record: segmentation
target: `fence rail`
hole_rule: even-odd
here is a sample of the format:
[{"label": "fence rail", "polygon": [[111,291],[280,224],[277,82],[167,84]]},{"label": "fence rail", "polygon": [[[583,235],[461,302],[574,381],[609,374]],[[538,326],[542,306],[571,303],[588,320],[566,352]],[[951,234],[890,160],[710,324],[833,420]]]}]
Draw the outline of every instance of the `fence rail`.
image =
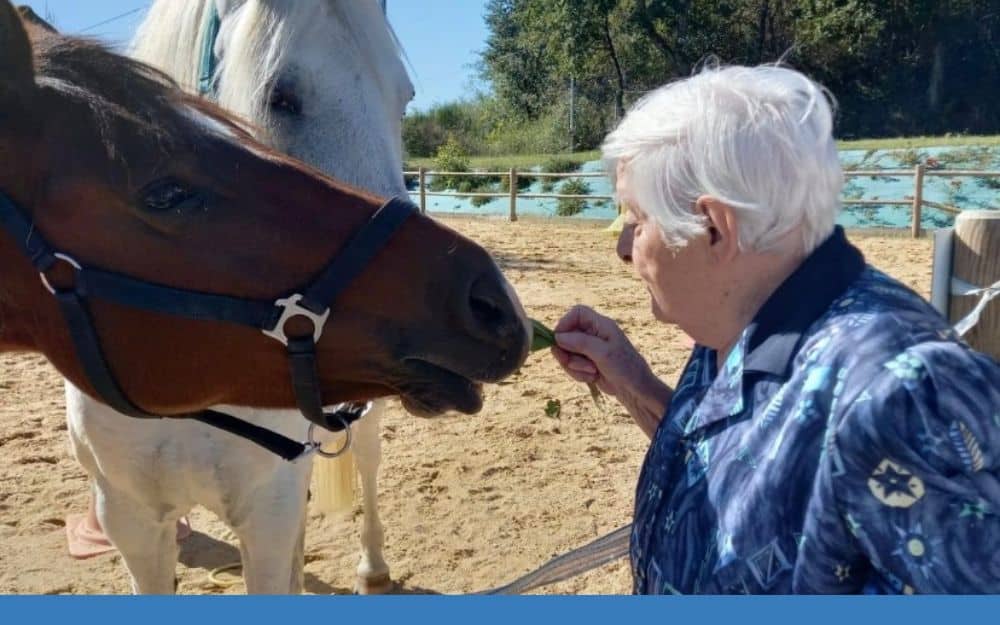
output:
[{"label": "fence rail", "polygon": [[[560,199],[609,201],[615,199],[611,195],[543,193],[520,192],[517,187],[518,176],[523,174],[514,168],[502,172],[472,171],[461,172],[433,171],[422,167],[417,170],[403,171],[404,177],[417,177],[420,211],[426,213],[426,196],[466,197],[471,198],[510,198],[510,221],[517,221],[517,199]],[[911,199],[843,199],[844,205],[911,206],[911,233],[916,238],[922,235],[921,220],[923,206],[956,215],[963,210],[955,206],[923,199],[924,177],[959,177],[1000,178],[1000,171],[961,169],[929,169],[922,163],[911,169],[844,170],[844,178],[859,177],[891,177],[912,176],[914,180],[914,191]],[[427,176],[474,177],[506,177],[510,190],[505,192],[489,192],[429,191],[427,185]],[[604,172],[523,172],[524,176],[534,178],[594,178],[607,177]]]}]

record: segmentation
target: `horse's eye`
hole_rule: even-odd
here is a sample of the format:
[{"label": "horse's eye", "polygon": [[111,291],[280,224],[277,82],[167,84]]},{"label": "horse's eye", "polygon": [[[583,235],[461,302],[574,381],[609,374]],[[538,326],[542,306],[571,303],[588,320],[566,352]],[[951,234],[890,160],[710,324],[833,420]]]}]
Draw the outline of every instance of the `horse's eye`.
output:
[{"label": "horse's eye", "polygon": [[171,211],[180,211],[198,207],[203,204],[203,198],[199,192],[173,179],[163,179],[150,184],[140,193],[140,199],[143,206],[147,211],[161,213]]},{"label": "horse's eye", "polygon": [[280,80],[274,87],[271,93],[269,105],[273,110],[286,115],[295,116],[301,115],[302,111],[302,102],[292,85]]}]

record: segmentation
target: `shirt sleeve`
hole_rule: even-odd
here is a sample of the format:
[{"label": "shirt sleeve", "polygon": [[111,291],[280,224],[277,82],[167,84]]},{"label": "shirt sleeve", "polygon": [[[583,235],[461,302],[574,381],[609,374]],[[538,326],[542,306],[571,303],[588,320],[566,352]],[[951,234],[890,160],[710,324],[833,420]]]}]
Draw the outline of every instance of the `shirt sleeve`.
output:
[{"label": "shirt sleeve", "polygon": [[912,593],[999,593],[1000,587],[1000,364],[957,343],[935,343],[915,346],[891,358],[828,428],[825,448],[806,519],[801,555],[803,566],[796,578],[796,591],[808,592],[878,591]]}]

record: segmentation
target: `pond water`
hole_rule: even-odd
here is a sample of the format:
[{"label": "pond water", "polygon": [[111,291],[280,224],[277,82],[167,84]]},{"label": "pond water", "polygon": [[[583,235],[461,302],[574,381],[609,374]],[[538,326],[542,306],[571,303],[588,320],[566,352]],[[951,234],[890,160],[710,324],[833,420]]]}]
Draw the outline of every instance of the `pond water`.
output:
[{"label": "pond water", "polygon": [[[968,169],[995,171],[1000,170],[1000,147],[962,146],[903,150],[845,150],[839,154],[846,173],[856,169],[912,169],[918,161],[938,166],[937,171]],[[850,200],[894,200],[911,199],[914,192],[914,179],[912,175],[899,176],[846,177],[843,195],[845,206],[837,222],[850,228],[906,228],[912,223],[910,206],[850,205]],[[1000,178],[957,176],[925,176],[923,199],[956,207],[963,210],[1000,208]],[[427,208],[430,213],[460,213],[484,215],[508,215],[510,201],[505,197],[496,199],[476,208],[468,198],[427,196]],[[519,199],[517,203],[517,214],[547,217],[556,216],[557,199]],[[611,220],[618,214],[615,205],[609,201],[588,201],[585,209],[573,218]],[[930,229],[950,226],[953,222],[953,214],[925,206],[922,212],[922,227]],[[612,195],[610,181],[604,177],[580,178],[589,185],[591,195]],[[603,167],[599,160],[582,165],[581,172],[601,172]],[[541,181],[537,180],[521,193],[542,193]],[[413,202],[419,202],[415,180],[408,178]]]}]

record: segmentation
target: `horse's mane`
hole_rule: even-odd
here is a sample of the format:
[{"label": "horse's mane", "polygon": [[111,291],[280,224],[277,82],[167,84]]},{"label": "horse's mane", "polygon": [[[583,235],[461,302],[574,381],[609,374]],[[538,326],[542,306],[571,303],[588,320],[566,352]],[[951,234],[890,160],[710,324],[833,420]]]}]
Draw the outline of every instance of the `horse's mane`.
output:
[{"label": "horse's mane", "polygon": [[257,152],[273,152],[254,141],[239,118],[211,103],[187,94],[166,74],[142,62],[115,53],[96,41],[62,35],[29,26],[35,62],[36,81],[42,89],[52,89],[71,96],[87,105],[109,153],[121,155],[115,144],[120,140],[117,129],[121,122],[128,122],[135,131],[156,136],[163,146],[192,137],[199,131],[192,121],[191,112],[202,113],[217,121],[234,141],[252,146]]},{"label": "horse's mane", "polygon": [[197,91],[201,43],[208,25],[207,11],[213,0],[159,0],[150,7],[131,44],[130,56],[157,67],[174,78],[180,86],[189,92]]},{"label": "horse's mane", "polygon": [[[286,52],[295,49],[291,39],[303,30],[308,21],[315,18],[316,3],[298,0],[285,2],[246,0],[224,27],[232,45],[217,69],[217,76],[225,78],[218,82],[217,102],[224,108],[252,121],[259,126],[267,125],[269,111],[267,97],[286,62]],[[180,85],[193,93],[197,88],[201,66],[201,49],[208,25],[208,12],[211,0],[156,0],[130,46],[132,56],[158,67],[176,78]],[[376,0],[320,0],[345,25],[378,80],[395,80],[399,75],[387,75],[387,67],[405,73],[402,48]]]}]

